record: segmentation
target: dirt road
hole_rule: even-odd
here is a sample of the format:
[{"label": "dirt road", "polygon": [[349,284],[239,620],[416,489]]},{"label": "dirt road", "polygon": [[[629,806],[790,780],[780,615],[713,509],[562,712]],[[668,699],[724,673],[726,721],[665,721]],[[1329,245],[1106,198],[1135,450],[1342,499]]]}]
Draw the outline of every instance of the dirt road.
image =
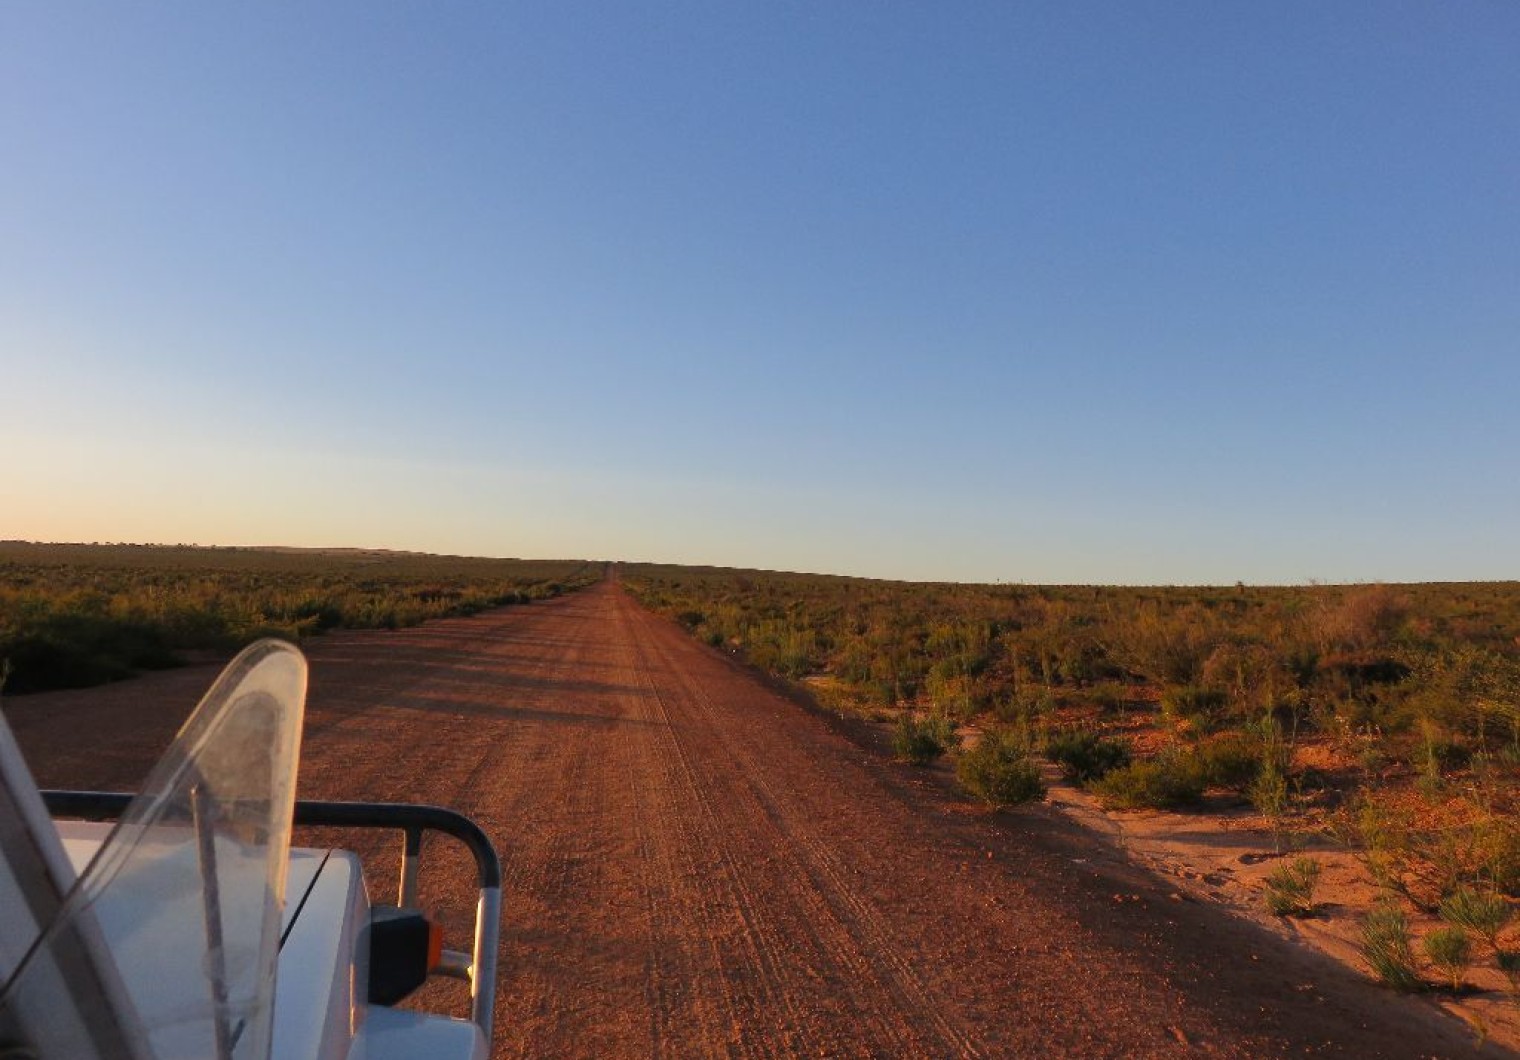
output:
[{"label": "dirt road", "polygon": [[[496,1056],[506,1057],[635,1057],[1478,1056],[1471,1032],[1415,1002],[1373,988],[1338,966],[1190,900],[1129,865],[1121,853],[1046,807],[994,815],[972,809],[831,722],[778,695],[734,664],[638,607],[610,581],[565,599],[392,633],[338,634],[308,644],[313,670],[301,779],[302,796],[442,802],[478,818],[499,846],[506,870]],[[89,692],[51,693],[8,701],[6,712],[45,786],[132,785],[166,742],[214,671],[198,666]],[[442,908],[460,947],[468,910],[442,896],[466,876],[465,860],[440,846],[443,859],[422,894]],[[394,878],[390,849],[364,848],[382,878]]]}]

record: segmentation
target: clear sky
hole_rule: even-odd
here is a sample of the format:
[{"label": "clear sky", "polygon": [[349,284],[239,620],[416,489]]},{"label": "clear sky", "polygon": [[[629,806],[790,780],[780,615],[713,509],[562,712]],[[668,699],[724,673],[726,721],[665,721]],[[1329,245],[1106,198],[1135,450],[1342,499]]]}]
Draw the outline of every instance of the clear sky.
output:
[{"label": "clear sky", "polygon": [[902,2],[9,4],[0,21],[0,538],[378,546],[476,554],[644,559],[919,578],[1045,582],[1273,582],[1520,578],[1520,3],[1488,2]]}]

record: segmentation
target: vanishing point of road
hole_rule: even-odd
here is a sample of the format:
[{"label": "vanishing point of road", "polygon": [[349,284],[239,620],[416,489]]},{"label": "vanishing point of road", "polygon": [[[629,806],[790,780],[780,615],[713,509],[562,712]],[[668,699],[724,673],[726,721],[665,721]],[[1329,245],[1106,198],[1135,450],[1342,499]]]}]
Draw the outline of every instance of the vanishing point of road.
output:
[{"label": "vanishing point of road", "polygon": [[[920,771],[890,761],[865,733],[813,711],[635,603],[613,579],[561,599],[387,633],[337,633],[306,644],[313,670],[299,788],[302,797],[437,802],[476,817],[500,848],[505,868],[496,1057],[1413,1057],[1478,1055],[1471,1031],[1220,910],[1179,897],[1101,838],[1042,806],[994,814],[970,807]],[[42,785],[120,788],[137,783],[215,673],[209,663],[84,692],[49,693],[9,700],[5,709]],[[421,891],[466,948],[470,881],[466,859],[440,839]],[[391,847],[354,837],[380,892],[395,878]]]}]

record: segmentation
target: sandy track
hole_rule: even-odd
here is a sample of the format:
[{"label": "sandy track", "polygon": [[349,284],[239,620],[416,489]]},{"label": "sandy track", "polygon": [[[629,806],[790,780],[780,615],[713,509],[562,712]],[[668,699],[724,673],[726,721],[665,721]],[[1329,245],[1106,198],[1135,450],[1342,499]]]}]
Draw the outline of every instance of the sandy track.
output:
[{"label": "sandy track", "polygon": [[[1181,896],[1128,864],[1120,852],[1044,808],[994,816],[966,808],[921,774],[888,761],[860,736],[779,696],[736,665],[640,609],[612,582],[562,600],[393,633],[335,635],[309,644],[313,673],[301,778],[301,795],[449,804],[479,819],[505,858],[504,917],[496,1056],[557,1057],[1449,1056],[1474,1055],[1471,1034],[1418,1003],[1389,996],[1327,961]],[[5,709],[42,783],[49,786],[130,787],[158,754],[215,668],[196,667],[86,692],[52,693],[8,701]],[[464,947],[471,908],[455,898],[469,877],[465,857],[441,842],[422,890]],[[389,847],[349,837],[367,858],[382,891],[394,874]],[[432,999],[457,999],[445,984]]]}]

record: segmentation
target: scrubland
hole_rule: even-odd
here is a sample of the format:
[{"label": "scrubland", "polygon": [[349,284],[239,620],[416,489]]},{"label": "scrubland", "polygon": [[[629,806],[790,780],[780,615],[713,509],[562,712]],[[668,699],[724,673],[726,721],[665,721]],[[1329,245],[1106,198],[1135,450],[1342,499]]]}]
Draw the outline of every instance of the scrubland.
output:
[{"label": "scrubland", "polygon": [[6,693],[95,685],[144,670],[171,667],[196,651],[233,649],[262,636],[309,637],[331,629],[401,628],[436,618],[551,597],[596,580],[602,568],[579,561],[493,560],[365,550],[315,550],[126,545],[64,545],[0,542],[0,671]]}]

